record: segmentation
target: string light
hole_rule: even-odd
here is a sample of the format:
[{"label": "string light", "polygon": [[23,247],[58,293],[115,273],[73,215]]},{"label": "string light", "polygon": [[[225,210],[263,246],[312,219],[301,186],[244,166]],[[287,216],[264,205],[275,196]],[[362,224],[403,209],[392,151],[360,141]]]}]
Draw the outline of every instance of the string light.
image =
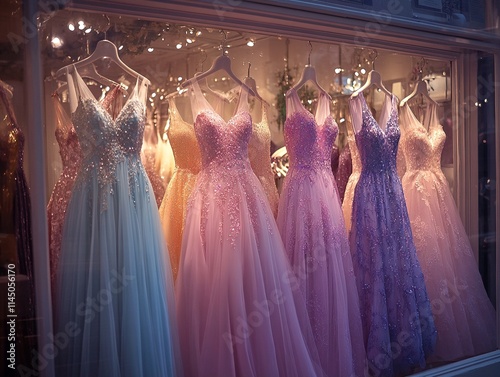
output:
[{"label": "string light", "polygon": [[124,46],[122,45],[120,45],[118,49],[121,50],[122,50]]},{"label": "string light", "polygon": [[253,47],[255,45],[255,41],[253,39],[249,39],[246,44],[247,44],[248,47]]},{"label": "string light", "polygon": [[71,31],[74,31],[75,29],[75,27],[73,23],[69,23],[68,25],[68,29]]},{"label": "string light", "polygon": [[154,48],[152,47],[150,47],[146,50],[151,53],[152,52],[154,51]]},{"label": "string light", "polygon": [[176,44],[176,48],[179,49],[181,49],[183,46],[184,45],[180,42]]},{"label": "string light", "polygon": [[63,41],[58,37],[54,37],[51,41],[52,47],[54,48],[58,48],[62,46],[63,45]]}]

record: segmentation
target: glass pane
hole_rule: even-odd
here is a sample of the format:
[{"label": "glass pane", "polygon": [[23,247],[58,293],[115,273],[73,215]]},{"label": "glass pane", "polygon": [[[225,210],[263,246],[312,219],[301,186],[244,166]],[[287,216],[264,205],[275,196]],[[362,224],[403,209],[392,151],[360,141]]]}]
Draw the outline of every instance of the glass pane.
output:
[{"label": "glass pane", "polygon": [[493,55],[485,53],[480,55],[478,62],[478,95],[476,104],[478,123],[478,152],[479,156],[478,160],[479,214],[479,265],[486,289],[492,302],[496,303],[496,252],[497,248],[496,241],[496,162],[495,135],[496,131],[495,122],[495,94],[494,59]]}]

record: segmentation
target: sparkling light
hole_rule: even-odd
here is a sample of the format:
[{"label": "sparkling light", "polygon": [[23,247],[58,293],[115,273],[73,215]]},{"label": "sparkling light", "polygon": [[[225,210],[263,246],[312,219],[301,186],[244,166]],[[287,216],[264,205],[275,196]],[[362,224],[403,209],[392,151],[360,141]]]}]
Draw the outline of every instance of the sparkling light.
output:
[{"label": "sparkling light", "polygon": [[149,51],[147,52],[151,52],[150,53],[154,51],[154,48],[153,47],[149,47],[147,50]]},{"label": "sparkling light", "polygon": [[75,27],[73,23],[69,23],[68,25],[68,29],[71,31],[74,31],[75,29]]},{"label": "sparkling light", "polygon": [[180,42],[176,44],[176,48],[179,49],[181,49],[183,47],[182,42],[181,44]]},{"label": "sparkling light", "polygon": [[51,41],[52,46],[53,48],[57,48],[61,47],[63,43],[61,39],[58,37],[54,37]]}]

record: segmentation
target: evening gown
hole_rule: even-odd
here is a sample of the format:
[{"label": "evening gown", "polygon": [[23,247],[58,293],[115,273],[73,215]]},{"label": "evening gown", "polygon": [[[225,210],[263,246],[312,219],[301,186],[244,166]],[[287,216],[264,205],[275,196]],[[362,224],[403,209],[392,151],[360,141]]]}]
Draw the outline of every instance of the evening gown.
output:
[{"label": "evening gown", "polygon": [[346,136],[347,142],[344,146],[339,155],[339,165],[335,176],[339,193],[340,199],[342,203],[344,200],[347,185],[351,174],[353,169],[352,164],[352,158],[350,149],[350,145],[348,140],[349,136]]},{"label": "evening gown", "polygon": [[201,159],[200,152],[193,125],[184,121],[180,115],[175,103],[174,99],[170,99],[169,104],[170,126],[167,131],[168,136],[174,154],[175,164],[174,172],[166,190],[164,198],[160,207],[160,214],[164,233],[169,253],[171,266],[175,280],[178,273],[187,203],[189,197],[196,181],[196,177],[201,167]]},{"label": "evening gown", "polygon": [[349,101],[355,137],[362,163],[362,169],[354,194],[350,240],[359,295],[366,349],[370,372],[382,376],[409,374],[416,368],[423,368],[427,357],[433,352],[436,339],[436,331],[420,265],[418,261],[401,184],[396,168],[396,157],[400,135],[397,110],[397,101],[394,95],[386,96],[379,123],[374,120],[363,94],[361,93]]},{"label": "evening gown", "polygon": [[0,109],[5,117],[0,122],[0,233],[3,234],[2,241],[2,250],[0,257],[3,266],[12,263],[16,264],[16,274],[27,276],[29,280],[30,306],[28,317],[34,319],[34,298],[33,253],[31,218],[31,202],[29,189],[24,170],[24,152],[25,136],[18,124],[14,111],[12,101],[7,95],[5,84],[0,79]]},{"label": "evening gown", "polygon": [[[55,92],[52,97],[57,124],[56,123],[55,137],[59,147],[59,151],[62,163],[62,170],[51,194],[47,207],[47,212],[49,240],[50,270],[51,282],[53,289],[55,286],[55,278],[60,254],[60,250],[62,235],[62,231],[66,210],[81,162],[81,151],[77,135],[75,131],[70,118],[64,109],[58,96]],[[121,105],[121,90],[120,86],[115,86],[101,101],[103,107],[107,109],[111,114],[115,113]]]},{"label": "evening gown", "polygon": [[441,155],[446,137],[438,118],[436,105],[428,105],[423,125],[416,117],[406,103],[401,109],[402,147],[406,157],[406,165],[407,169],[402,182],[415,243],[419,260],[422,267],[438,333],[435,354],[429,359],[434,362],[450,361],[494,350],[496,346],[496,321],[495,310],[486,293],[478,269],[476,260],[445,177],[441,169]]},{"label": "evening gown", "polygon": [[191,86],[191,99],[195,131],[202,157],[202,167],[188,203],[179,272],[176,284],[177,313],[182,352],[186,375],[191,377],[236,376],[321,376],[311,330],[300,292],[290,286],[294,280],[272,212],[260,182],[252,171],[248,157],[248,144],[252,130],[252,120],[247,108],[246,91],[242,91],[236,113],[227,121],[214,111],[195,82]]},{"label": "evening gown", "polygon": [[58,376],[98,377],[172,376],[181,375],[180,357],[176,332],[173,287],[170,268],[166,270],[163,256],[166,252],[160,222],[151,188],[139,156],[145,119],[145,96],[147,87],[138,79],[132,94],[114,120],[94,97],[73,66],[73,73],[67,75],[73,126],[78,136],[82,152],[82,161],[66,213],[57,278],[55,334],[71,332],[67,347],[61,347],[56,358],[56,371]]},{"label": "evening gown", "polygon": [[329,98],[324,94],[320,95],[315,116],[303,107],[295,89],[291,89],[287,95],[287,117],[284,127],[285,141],[290,160],[290,166],[285,179],[280,199],[277,223],[283,240],[288,257],[296,274],[301,291],[306,299],[306,305],[323,369],[327,376],[363,376],[365,355],[357,289],[343,216],[335,179],[331,167],[331,156],[332,146],[338,133],[338,128],[330,113]]},{"label": "evening gown", "polygon": [[248,147],[249,157],[250,163],[253,171],[261,183],[270,205],[274,216],[277,217],[279,199],[276,185],[274,181],[274,176],[271,167],[270,155],[271,133],[269,128],[267,110],[266,106],[263,102],[262,107],[262,117],[260,122],[254,122],[253,128]]},{"label": "evening gown", "polygon": [[358,182],[360,176],[361,170],[361,161],[355,139],[354,134],[348,131],[347,136],[348,145],[351,158],[351,163],[352,169],[346,184],[342,206],[343,213],[347,231],[349,233],[351,229],[352,223],[351,218],[352,212],[352,208],[355,188]]}]

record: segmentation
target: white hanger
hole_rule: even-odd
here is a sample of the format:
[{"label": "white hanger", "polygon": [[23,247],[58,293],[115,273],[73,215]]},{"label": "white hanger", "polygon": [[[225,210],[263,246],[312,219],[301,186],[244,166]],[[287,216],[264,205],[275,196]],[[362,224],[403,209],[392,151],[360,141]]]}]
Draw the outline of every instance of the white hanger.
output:
[{"label": "white hanger", "polygon": [[[101,75],[96,71],[94,64],[90,64],[83,67],[81,71],[78,72],[82,78],[88,78],[107,86],[111,87],[120,85],[120,84]],[[66,82],[57,88],[56,93],[60,94],[66,90],[68,86]]]},{"label": "white hanger", "polygon": [[[70,64],[70,66],[75,66],[79,70],[84,66],[92,63],[98,60],[106,58],[110,59],[127,73],[135,77],[139,77],[143,79],[143,82],[149,85],[150,81],[146,78],[126,65],[120,58],[118,54],[118,50],[115,44],[108,40],[105,39],[98,42],[96,48],[92,54],[88,57],[82,60],[75,63]],[[66,67],[63,67],[56,72],[56,78],[62,77],[63,74],[66,74]]]},{"label": "white hanger", "polygon": [[310,62],[310,58],[312,50],[312,44],[309,40],[310,49],[308,59],[308,63],[303,70],[302,75],[298,83],[295,84],[291,89],[298,90],[308,82],[312,82],[318,89],[321,92],[327,96],[330,101],[331,97],[325,89],[319,84],[317,80],[315,68],[311,66]]},{"label": "white hanger", "polygon": [[181,85],[182,89],[190,85],[196,81],[200,81],[216,72],[222,70],[226,72],[231,79],[244,89],[251,95],[255,95],[252,89],[239,80],[232,71],[231,66],[231,59],[224,54],[216,58],[209,70],[199,74],[188,80],[184,81]]},{"label": "white hanger", "polygon": [[247,78],[246,76],[244,83],[254,92],[256,98],[263,104],[268,107],[270,106],[259,94],[256,87],[256,82],[254,78],[250,76],[250,72],[251,64],[249,62]]},{"label": "white hanger", "polygon": [[426,99],[433,105],[439,106],[438,105],[438,103],[434,100],[432,99],[428,93],[427,84],[424,80],[422,80],[417,82],[413,91],[413,92],[403,99],[400,103],[400,107],[402,107],[410,100],[419,95],[421,95]]},{"label": "white hanger", "polygon": [[369,72],[367,80],[364,85],[353,93],[352,92],[351,98],[353,98],[357,97],[359,93],[361,93],[367,89],[371,86],[375,86],[378,88],[388,96],[392,96],[392,93],[387,90],[383,84],[382,81],[380,73],[374,70],[373,70]]}]

